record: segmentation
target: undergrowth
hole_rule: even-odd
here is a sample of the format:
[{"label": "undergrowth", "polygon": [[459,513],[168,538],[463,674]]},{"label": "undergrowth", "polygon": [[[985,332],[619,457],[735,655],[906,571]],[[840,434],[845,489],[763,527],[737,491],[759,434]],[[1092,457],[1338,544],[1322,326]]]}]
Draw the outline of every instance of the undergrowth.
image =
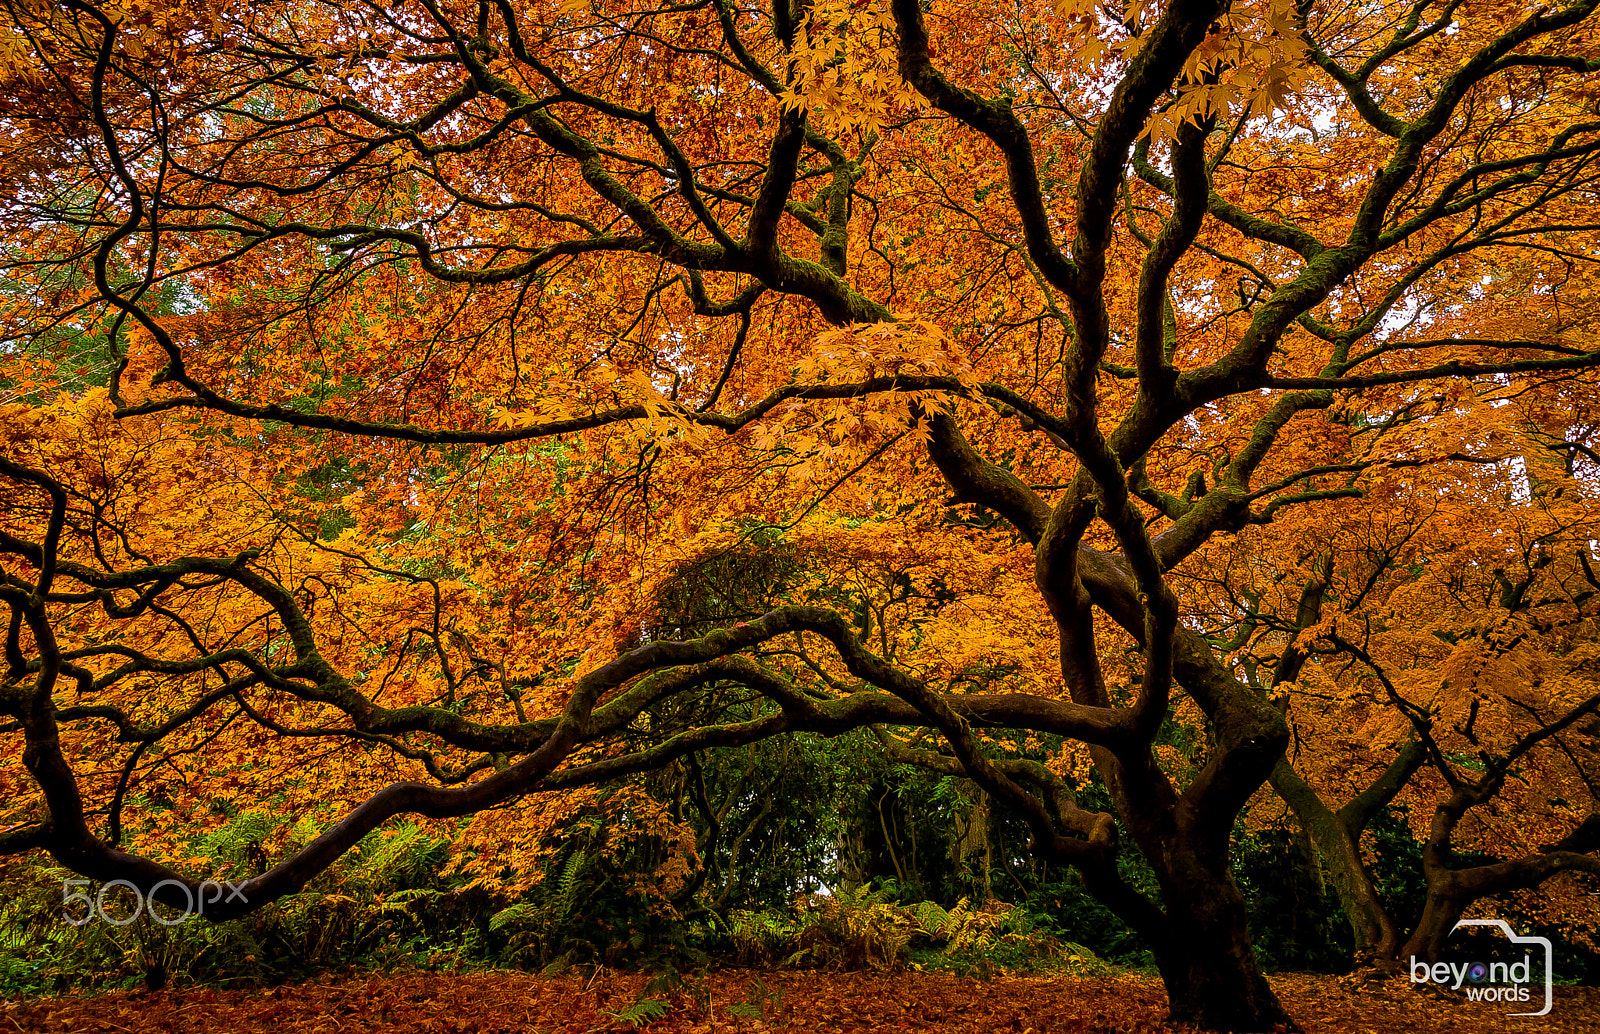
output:
[{"label": "undergrowth", "polygon": [[[714,913],[668,925],[630,909],[627,895],[607,891],[605,875],[582,847],[552,857],[546,879],[510,901],[449,872],[448,843],[420,824],[400,823],[370,835],[311,884],[238,920],[215,924],[194,915],[179,923],[163,905],[163,924],[117,887],[102,896],[106,919],[94,914],[79,926],[67,921],[83,917],[63,905],[65,882],[75,875],[37,860],[8,859],[2,874],[13,891],[0,905],[0,1000],[176,984],[256,986],[294,981],[328,970],[361,970],[521,968],[553,973],[592,964],[631,965],[675,974],[677,966],[702,972],[712,965],[879,971],[904,967],[987,977],[1005,973],[1054,971],[1091,975],[1111,970],[1087,948],[1052,937],[1027,910],[1012,906],[971,907],[965,898],[949,910],[932,901],[897,904],[888,890],[857,889],[818,899],[812,907]],[[247,811],[188,845],[190,854],[238,881],[269,863],[261,847],[275,826],[268,814]],[[312,823],[292,826],[278,851],[291,851],[319,832]],[[646,996],[618,1022],[648,1022],[654,999]],[[771,1012],[775,1003],[758,993],[747,1007]]]}]

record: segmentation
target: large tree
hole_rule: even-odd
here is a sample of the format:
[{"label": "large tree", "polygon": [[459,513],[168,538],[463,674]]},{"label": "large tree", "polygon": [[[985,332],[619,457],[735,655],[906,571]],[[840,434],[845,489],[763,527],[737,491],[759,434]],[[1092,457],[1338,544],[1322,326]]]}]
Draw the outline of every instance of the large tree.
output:
[{"label": "large tree", "polygon": [[[391,815],[457,816],[786,732],[930,728],[944,746],[886,744],[961,771],[1029,821],[1039,853],[1071,863],[1154,950],[1179,1019],[1260,1030],[1286,1018],[1254,962],[1228,852],[1236,818],[1283,758],[1289,726],[1228,644],[1203,635],[1211,599],[1187,573],[1219,538],[1336,503],[1382,507],[1386,473],[1464,461],[1418,438],[1414,392],[1480,415],[1508,388],[1573,408],[1595,365],[1597,0],[1535,10],[1493,2],[1060,4],[1051,9],[905,0],[776,4],[310,0],[232,5],[9,1],[3,51],[3,178],[11,384],[4,528],[8,738],[27,773],[5,850],[41,848],[85,876],[198,885],[177,861],[121,841],[131,790],[234,754],[318,773],[303,791],[354,798],[341,822],[245,887],[216,919],[291,892]],[[693,628],[662,604],[700,573],[779,536],[793,567],[752,610]],[[1205,726],[1204,763],[1183,775],[1159,740],[1175,712]],[[994,730],[1052,732],[1083,754],[1006,761]],[[1119,831],[1155,870],[1159,901],[1118,878]],[[1093,765],[1116,815],[1078,809],[1068,788]],[[766,703],[740,717],[711,704],[732,685]],[[348,764],[331,770],[304,746],[322,740]],[[645,718],[680,700],[678,727]],[[1468,441],[1466,459],[1506,442]]]}]

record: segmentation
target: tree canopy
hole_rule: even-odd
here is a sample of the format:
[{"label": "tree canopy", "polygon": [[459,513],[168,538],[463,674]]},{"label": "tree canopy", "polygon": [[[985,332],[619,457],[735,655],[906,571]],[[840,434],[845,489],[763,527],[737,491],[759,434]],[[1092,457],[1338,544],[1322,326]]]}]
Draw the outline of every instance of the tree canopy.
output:
[{"label": "tree canopy", "polygon": [[[291,0],[239,4],[7,0],[0,44],[0,210],[5,384],[0,596],[7,608],[0,851],[46,850],[76,872],[174,895],[207,875],[175,852],[179,827],[126,832],[151,808],[200,824],[217,798],[336,803],[340,820],[246,884],[219,920],[293,892],[392,816],[478,817],[470,835],[514,852],[570,815],[586,788],[782,735],[868,729],[888,757],[969,777],[1151,945],[1179,1019],[1264,1030],[1286,1017],[1258,970],[1228,856],[1237,822],[1278,793],[1318,846],[1364,951],[1430,954],[1478,896],[1596,870],[1595,635],[1600,336],[1600,45],[1595,0],[1534,9],[1493,0],[1327,5],[1279,0],[1017,6],[955,0],[621,3],[610,0]],[[1426,823],[1428,908],[1403,930],[1373,893],[1360,838],[1376,811],[1400,798]],[[1125,882],[1117,858],[1133,851],[1151,866],[1154,896]],[[1451,851],[1470,842],[1504,860],[1462,869]],[[1175,724],[1201,738],[1196,757],[1174,757]],[[1108,791],[1108,810],[1079,805],[1091,780]]]}]

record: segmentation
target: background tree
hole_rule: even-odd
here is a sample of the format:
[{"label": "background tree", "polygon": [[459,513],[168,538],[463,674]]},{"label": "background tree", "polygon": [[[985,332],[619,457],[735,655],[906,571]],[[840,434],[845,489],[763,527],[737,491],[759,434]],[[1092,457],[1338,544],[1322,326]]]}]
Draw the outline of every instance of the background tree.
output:
[{"label": "background tree", "polygon": [[[1587,397],[1549,387],[1600,363],[1584,275],[1595,256],[1595,0],[1553,9],[1423,2],[1342,7],[1201,0],[1115,8],[817,2],[750,9],[720,0],[649,8],[508,1],[149,6],[8,4],[4,180],[13,378],[5,547],[9,677],[0,697],[30,787],[4,848],[40,848],[89,877],[197,884],[159,845],[120,846],[127,793],[248,748],[351,809],[324,834],[245,885],[249,908],[291,891],[392,815],[460,816],[790,732],[930,728],[945,744],[892,747],[959,771],[1027,822],[1040,856],[1069,864],[1154,950],[1178,1019],[1262,1030],[1286,1018],[1256,966],[1228,854],[1237,816],[1277,767],[1290,736],[1285,717],[1194,621],[1208,604],[1183,587],[1209,541],[1342,499],[1382,508],[1380,468],[1432,469],[1446,456],[1412,440],[1383,393],[1421,384],[1451,400],[1511,389],[1547,400],[1552,428]],[[760,615],[678,639],[659,602],[670,579],[767,531],[782,532],[810,561]],[[1008,758],[985,728],[1055,734],[1081,746],[1054,758]],[[1177,767],[1157,739],[1174,712],[1206,729],[1203,763]],[[1120,841],[1143,853],[1159,893],[1142,895],[1119,875]],[[1078,808],[1068,783],[1094,766],[1112,811]],[[639,736],[667,700],[692,718],[680,732]],[[690,706],[733,685],[750,707]],[[1353,458],[1351,413],[1378,422]]]},{"label": "background tree", "polygon": [[[1242,665],[1285,708],[1296,733],[1296,746],[1272,774],[1273,785],[1318,845],[1362,953],[1384,962],[1437,954],[1465,908],[1479,897],[1532,887],[1563,871],[1597,871],[1587,833],[1596,810],[1593,714],[1600,704],[1593,678],[1592,576],[1588,472],[1547,465],[1539,477],[1527,472],[1542,456],[1537,441],[1493,462],[1452,462],[1458,478],[1414,486],[1398,481],[1384,520],[1352,509],[1342,522],[1320,524],[1315,538],[1279,527],[1288,555],[1266,562],[1266,541],[1254,541],[1253,574],[1234,581],[1242,621],[1232,628]],[[1420,820],[1427,897],[1419,915],[1399,916],[1383,901],[1361,851],[1363,835],[1381,810],[1399,800]],[[1579,930],[1589,925],[1584,895],[1559,895],[1557,913]],[[1464,865],[1457,851],[1470,851],[1491,861]],[[1495,421],[1486,414],[1471,425],[1481,430]],[[1514,413],[1527,399],[1503,407]]]}]

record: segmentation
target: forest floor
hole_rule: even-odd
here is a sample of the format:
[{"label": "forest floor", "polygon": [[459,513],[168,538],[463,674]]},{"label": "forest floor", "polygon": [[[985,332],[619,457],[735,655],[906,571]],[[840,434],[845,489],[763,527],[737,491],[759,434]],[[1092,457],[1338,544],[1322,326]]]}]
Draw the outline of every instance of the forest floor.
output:
[{"label": "forest floor", "polygon": [[[630,1030],[629,1006],[649,1034],[761,1034],[778,1031],[830,1034],[872,1031],[911,1031],[920,1034],[1135,1034],[1187,1030],[1164,1022],[1167,1010],[1160,981],[1152,976],[1000,978],[984,981],[931,973],[851,973],[720,971],[651,997],[665,1001],[666,1014],[647,1021],[636,1006],[648,976],[603,970],[592,976],[541,977],[520,973],[362,975],[254,990],[185,989],[0,1003],[0,1033],[79,1034],[166,1032],[177,1034],[334,1034],[383,1031],[440,1034],[582,1034]],[[1307,1034],[1411,1034],[1489,1034],[1536,1029],[1573,1034],[1600,1034],[1600,988],[1557,987],[1552,1014],[1537,1020],[1507,1018],[1508,1005],[1434,998],[1402,981],[1359,989],[1328,975],[1278,974],[1270,982]]]}]

